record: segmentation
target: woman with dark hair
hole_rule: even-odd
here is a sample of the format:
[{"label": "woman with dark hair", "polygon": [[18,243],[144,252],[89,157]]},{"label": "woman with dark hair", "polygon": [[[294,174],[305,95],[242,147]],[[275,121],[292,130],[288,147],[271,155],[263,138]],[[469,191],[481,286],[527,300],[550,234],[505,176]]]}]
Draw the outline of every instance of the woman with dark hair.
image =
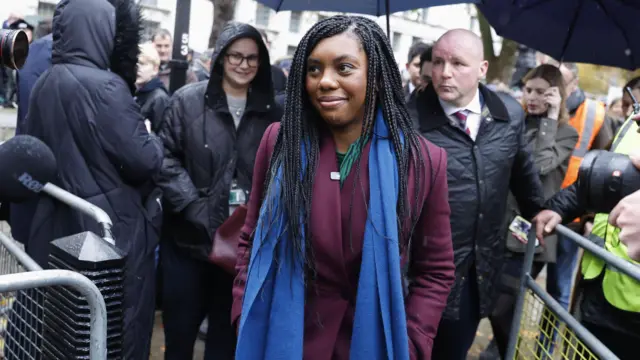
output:
[{"label": "woman with dark hair", "polygon": [[387,37],[377,23],[362,17],[336,16],[316,23],[303,38],[295,53],[287,86],[287,101],[282,123],[270,125],[263,137],[256,159],[249,209],[240,240],[232,317],[239,333],[236,359],[430,359],[432,342],[454,278],[445,152],[424,139],[415,131],[405,105],[400,75]]}]

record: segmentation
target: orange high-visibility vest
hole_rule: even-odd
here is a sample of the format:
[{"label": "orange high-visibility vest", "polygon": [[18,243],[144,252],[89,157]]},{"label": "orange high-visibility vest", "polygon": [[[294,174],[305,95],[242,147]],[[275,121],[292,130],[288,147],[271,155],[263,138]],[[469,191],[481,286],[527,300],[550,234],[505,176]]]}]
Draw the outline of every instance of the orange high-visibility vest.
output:
[{"label": "orange high-visibility vest", "polygon": [[578,141],[570,158],[566,174],[562,184],[563,189],[571,185],[577,180],[578,172],[582,159],[590,149],[605,120],[605,107],[603,103],[598,101],[587,99],[579,106],[574,116],[570,119],[569,124],[576,129],[579,135]]}]

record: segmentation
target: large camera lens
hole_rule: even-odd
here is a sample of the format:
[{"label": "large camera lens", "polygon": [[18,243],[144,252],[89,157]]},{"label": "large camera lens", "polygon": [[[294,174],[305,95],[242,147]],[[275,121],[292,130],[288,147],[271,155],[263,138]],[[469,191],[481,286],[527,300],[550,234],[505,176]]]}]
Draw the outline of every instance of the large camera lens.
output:
[{"label": "large camera lens", "polygon": [[630,159],[627,155],[619,154],[601,150],[595,150],[587,153],[582,162],[579,169],[578,180],[578,195],[584,199],[586,207],[585,211],[600,213],[609,213],[621,199],[635,191],[640,189],[640,171],[632,164]]},{"label": "large camera lens", "polygon": [[20,30],[10,30],[2,29],[0,32],[0,65],[13,69],[20,69],[24,64],[28,55],[29,45],[28,37],[24,31]]}]

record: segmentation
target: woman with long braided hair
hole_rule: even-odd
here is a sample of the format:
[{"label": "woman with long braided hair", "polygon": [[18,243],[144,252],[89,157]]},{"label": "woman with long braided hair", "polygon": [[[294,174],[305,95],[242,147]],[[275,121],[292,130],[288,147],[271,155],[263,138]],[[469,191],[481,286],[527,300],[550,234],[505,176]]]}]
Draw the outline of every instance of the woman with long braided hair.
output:
[{"label": "woman with long braided hair", "polygon": [[319,22],[303,37],[294,56],[287,87],[287,98],[283,120],[267,129],[257,154],[249,209],[240,240],[232,317],[239,333],[236,360],[306,359],[387,359],[391,360],[430,359],[431,346],[454,276],[446,174],[446,153],[417,135],[405,106],[400,76],[388,39],[377,23],[362,17],[336,16]]}]

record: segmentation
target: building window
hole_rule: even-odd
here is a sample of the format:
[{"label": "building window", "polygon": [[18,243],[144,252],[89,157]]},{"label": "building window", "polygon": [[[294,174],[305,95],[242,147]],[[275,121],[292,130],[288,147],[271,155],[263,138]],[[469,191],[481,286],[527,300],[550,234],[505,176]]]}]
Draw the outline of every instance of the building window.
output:
[{"label": "building window", "polygon": [[269,27],[270,19],[272,13],[272,9],[269,8],[260,3],[256,3],[256,17],[255,22],[257,26],[267,28]]},{"label": "building window", "polygon": [[152,39],[153,34],[160,28],[160,24],[159,22],[144,20],[142,22],[142,29],[143,27],[142,35],[142,39],[144,42],[151,41]]},{"label": "building window", "polygon": [[287,56],[289,57],[293,57],[294,54],[298,47],[289,45],[287,48]]},{"label": "building window", "polygon": [[51,19],[53,16],[55,11],[56,5],[57,4],[47,2],[43,2],[41,0],[38,4],[38,16],[43,19]]},{"label": "building window", "polygon": [[418,37],[414,37],[416,36],[412,37],[412,45],[423,41],[422,38]]},{"label": "building window", "polygon": [[394,51],[399,51],[401,41],[401,37],[402,37],[401,33],[395,32],[393,32],[392,35],[392,47]]},{"label": "building window", "polygon": [[302,17],[302,12],[294,11],[292,11],[291,14],[290,18],[289,31],[293,33],[297,33],[300,32],[301,23]]}]

